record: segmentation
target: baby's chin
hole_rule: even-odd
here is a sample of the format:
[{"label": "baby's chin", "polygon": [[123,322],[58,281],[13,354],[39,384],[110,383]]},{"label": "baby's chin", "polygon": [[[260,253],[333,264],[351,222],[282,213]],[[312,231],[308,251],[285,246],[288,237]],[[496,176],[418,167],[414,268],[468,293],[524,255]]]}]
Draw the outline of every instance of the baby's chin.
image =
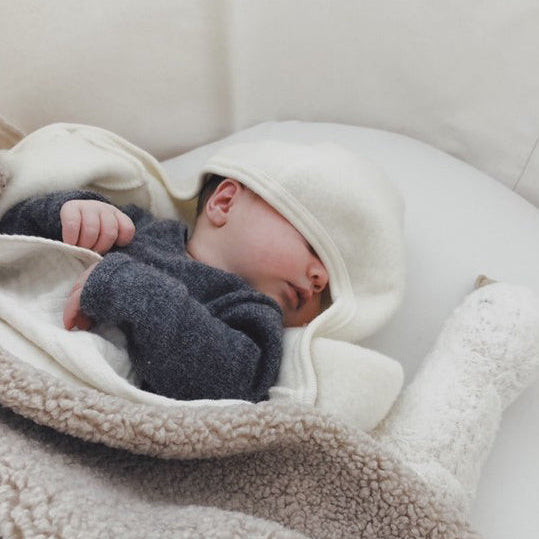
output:
[{"label": "baby's chin", "polygon": [[283,310],[283,327],[303,327],[310,323],[313,320],[320,314],[320,309],[315,307],[309,308],[309,306],[305,306],[304,308],[299,310],[295,310],[291,312],[287,309]]}]

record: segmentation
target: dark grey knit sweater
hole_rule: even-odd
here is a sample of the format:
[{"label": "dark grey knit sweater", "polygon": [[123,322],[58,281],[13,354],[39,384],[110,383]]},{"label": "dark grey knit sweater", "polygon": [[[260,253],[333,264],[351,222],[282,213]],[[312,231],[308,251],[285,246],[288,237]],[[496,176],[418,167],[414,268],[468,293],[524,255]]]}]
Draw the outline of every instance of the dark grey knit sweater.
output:
[{"label": "dark grey knit sweater", "polygon": [[[143,389],[177,399],[240,399],[256,402],[267,398],[268,390],[276,381],[282,353],[282,312],[274,300],[254,290],[241,277],[193,260],[186,256],[187,225],[176,220],[160,220],[135,205],[119,208],[134,221],[136,230],[133,241],[126,247],[113,247],[89,276],[81,294],[81,310],[96,322],[108,322],[118,326],[127,336],[128,352]],[[61,241],[62,236],[59,212],[64,202],[74,199],[92,199],[110,202],[104,196],[88,191],[63,191],[40,197],[31,198],[11,208],[0,221],[0,233],[40,236]]]}]

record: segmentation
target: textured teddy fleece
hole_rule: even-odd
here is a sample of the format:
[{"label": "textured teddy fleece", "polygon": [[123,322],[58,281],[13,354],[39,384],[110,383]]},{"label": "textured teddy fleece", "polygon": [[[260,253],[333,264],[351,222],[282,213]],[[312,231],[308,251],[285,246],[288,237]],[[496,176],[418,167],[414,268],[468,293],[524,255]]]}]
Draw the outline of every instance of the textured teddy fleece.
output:
[{"label": "textured teddy fleece", "polygon": [[[238,276],[193,260],[186,256],[187,225],[175,220],[159,220],[135,205],[120,208],[134,221],[136,232],[131,243],[124,247],[114,247],[90,274],[81,295],[81,308],[92,320],[115,324],[126,334],[129,354],[143,389],[180,400],[205,399],[237,399],[258,402],[267,398],[268,390],[276,382],[282,353],[282,312],[274,300],[256,291]],[[74,199],[92,199],[109,202],[104,196],[88,191],[63,191],[28,199],[9,209],[0,222],[0,233],[32,235],[61,240],[60,208],[66,201]]]},{"label": "textured teddy fleece", "polygon": [[[461,515],[439,500],[439,496],[410,470],[396,460],[364,432],[350,430],[311,409],[270,402],[240,405],[217,410],[213,407],[178,409],[136,404],[86,388],[79,389],[22,363],[0,348],[0,402],[17,412],[51,428],[45,428],[0,407],[0,476],[2,480],[0,500],[0,531],[4,537],[111,537],[134,538],[189,537],[212,538],[292,537],[398,539],[414,538],[477,539]],[[221,513],[217,509],[244,512],[243,520],[235,513]],[[59,433],[68,432],[95,444]]]}]

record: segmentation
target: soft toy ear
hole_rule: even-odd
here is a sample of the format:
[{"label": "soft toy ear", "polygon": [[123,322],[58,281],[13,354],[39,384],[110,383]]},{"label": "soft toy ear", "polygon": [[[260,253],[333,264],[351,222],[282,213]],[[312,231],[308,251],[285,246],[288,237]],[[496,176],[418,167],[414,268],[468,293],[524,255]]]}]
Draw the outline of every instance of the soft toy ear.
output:
[{"label": "soft toy ear", "polygon": [[402,387],[403,381],[403,370],[398,362],[378,352],[346,342],[316,336],[311,342],[311,355],[318,385],[318,392],[315,406],[325,412],[338,416],[351,425],[366,431],[373,429],[388,413]]},{"label": "soft toy ear", "polygon": [[2,155],[6,151],[0,151],[0,196],[7,185],[10,175],[10,173],[7,167],[3,162]]}]

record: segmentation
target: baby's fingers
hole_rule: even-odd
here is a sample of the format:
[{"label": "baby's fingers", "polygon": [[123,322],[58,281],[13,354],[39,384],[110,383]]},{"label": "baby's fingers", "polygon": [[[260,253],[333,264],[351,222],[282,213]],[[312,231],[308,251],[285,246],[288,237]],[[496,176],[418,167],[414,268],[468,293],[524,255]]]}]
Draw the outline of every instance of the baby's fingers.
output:
[{"label": "baby's fingers", "polygon": [[78,246],[92,249],[97,242],[100,235],[101,229],[100,213],[98,207],[94,206],[87,206],[81,211],[82,219],[81,226],[79,235]]},{"label": "baby's fingers", "polygon": [[62,207],[60,211],[60,216],[62,227],[62,238],[63,242],[72,245],[77,245],[79,236],[82,219],[81,211],[76,201],[67,201]]},{"label": "baby's fingers", "polygon": [[91,328],[93,321],[81,311],[80,302],[82,291],[88,277],[98,263],[94,263],[83,272],[71,289],[64,307],[63,317],[64,327],[68,330],[78,327],[80,329],[87,330]]},{"label": "baby's fingers", "polygon": [[70,293],[64,308],[63,317],[64,326],[68,331],[76,327],[83,330],[87,330],[91,328],[92,322],[86,315],[80,311],[80,299],[82,287],[77,283]]},{"label": "baby's fingers", "polygon": [[116,243],[120,246],[124,246],[131,242],[135,233],[135,227],[129,216],[110,204],[94,200],[72,200],[64,203],[60,211],[60,215],[62,226],[62,238],[65,243],[82,247],[104,254]]},{"label": "baby's fingers", "polygon": [[95,251],[101,254],[108,252],[118,238],[118,222],[114,212],[106,208],[105,210],[100,212],[99,216],[100,220],[100,230],[98,240],[92,248]]},{"label": "baby's fingers", "polygon": [[115,213],[118,225],[117,241],[115,242],[120,246],[124,246],[130,243],[134,236],[135,232],[135,226],[133,222],[130,217],[121,211],[116,209]]}]

